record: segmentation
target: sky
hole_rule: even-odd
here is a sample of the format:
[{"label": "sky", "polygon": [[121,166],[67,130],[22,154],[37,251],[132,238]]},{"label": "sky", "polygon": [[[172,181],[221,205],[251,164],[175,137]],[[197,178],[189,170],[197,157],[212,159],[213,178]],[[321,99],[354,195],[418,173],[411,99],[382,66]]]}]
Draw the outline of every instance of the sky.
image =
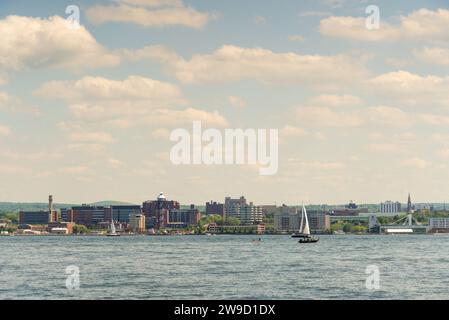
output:
[{"label": "sky", "polygon": [[[154,198],[163,191],[167,198],[185,203],[203,204],[209,200],[223,201],[225,196],[243,196],[257,204],[340,203],[377,203],[387,200],[406,202],[409,191],[416,202],[447,202],[449,174],[449,6],[448,1],[285,0],[281,1],[155,0],[44,1],[1,0],[0,8],[0,201],[45,202],[50,193],[60,203],[87,203],[104,200],[116,200],[137,203]],[[192,121],[201,121],[204,128],[279,129],[279,167],[276,175],[260,176],[257,165],[174,165],[168,156],[174,144],[169,138],[172,131],[181,127],[192,132]],[[379,8],[380,26],[372,30],[366,27],[366,7],[375,5]],[[67,21],[66,7],[76,5],[80,11],[79,28]]]}]

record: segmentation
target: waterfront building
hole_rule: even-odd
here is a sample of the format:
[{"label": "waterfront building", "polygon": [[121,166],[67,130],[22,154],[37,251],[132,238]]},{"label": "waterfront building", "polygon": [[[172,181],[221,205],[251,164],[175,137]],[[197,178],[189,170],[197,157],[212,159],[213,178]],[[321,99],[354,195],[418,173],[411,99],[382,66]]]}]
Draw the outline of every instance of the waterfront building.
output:
[{"label": "waterfront building", "polygon": [[10,223],[11,225],[11,220],[7,219],[0,219],[0,228],[6,228]]},{"label": "waterfront building", "polygon": [[51,233],[55,233],[72,234],[73,232],[74,223],[72,222],[50,222],[52,223],[48,223],[48,231]]},{"label": "waterfront building", "polygon": [[449,218],[430,218],[429,223],[429,232],[436,233],[449,233]]},{"label": "waterfront building", "polygon": [[242,225],[255,225],[263,222],[263,218],[262,207],[255,205],[251,202],[248,204],[246,199],[243,196],[238,199],[233,199],[229,197],[225,197],[225,215],[228,216],[234,217],[239,219]]},{"label": "waterfront building", "polygon": [[70,220],[65,222],[73,222],[76,224],[85,225],[83,226],[92,227],[97,226],[100,222],[105,222],[105,208],[102,206],[97,206],[87,205],[83,204],[82,206],[78,206],[72,207],[71,212],[69,215]]},{"label": "waterfront building", "polygon": [[172,209],[168,211],[167,223],[166,227],[171,228],[183,228],[191,226],[197,226],[200,220],[201,216],[199,210],[192,204],[189,209]]},{"label": "waterfront building", "polygon": [[206,206],[205,211],[206,215],[219,215],[222,217],[222,221],[225,221],[225,205],[222,203],[213,202],[212,199],[210,202],[206,202]]},{"label": "waterfront building", "polygon": [[40,211],[20,211],[19,214],[19,224],[24,225],[22,224],[37,225],[46,225],[50,222],[57,221],[58,217],[57,216],[57,212],[53,211],[50,215],[48,211],[44,211],[42,210]]},{"label": "waterfront building", "polygon": [[298,213],[297,207],[289,207],[283,204],[278,210],[278,211],[274,216],[274,226],[275,230],[280,231],[295,232],[299,230],[301,217]]},{"label": "waterfront building", "polygon": [[141,213],[134,213],[129,216],[129,225],[132,232],[139,233],[144,233],[145,231],[145,216]]},{"label": "waterfront building", "polygon": [[70,208],[62,208],[61,210],[60,208],[60,213],[61,221],[66,222],[72,222],[74,221],[73,216],[73,210]]},{"label": "waterfront building", "polygon": [[110,222],[112,221],[120,223],[124,223],[129,224],[131,215],[141,214],[142,212],[141,206],[137,205],[112,205],[112,206],[105,208],[105,221]]},{"label": "waterfront building", "polygon": [[156,230],[165,228],[168,222],[169,215],[169,211],[175,209],[180,209],[180,204],[176,201],[171,201],[167,200],[163,193],[160,193],[156,200],[150,200],[143,203],[142,208],[142,212],[145,216],[146,229],[155,228]]},{"label": "waterfront building", "polygon": [[313,212],[308,212],[308,216],[309,226],[311,233],[322,233],[328,230],[330,230],[330,216],[327,214],[323,212],[315,212],[311,211]]},{"label": "waterfront building", "polygon": [[401,212],[401,203],[397,202],[389,201],[384,201],[386,202],[382,202],[379,207],[381,213],[396,213]]}]

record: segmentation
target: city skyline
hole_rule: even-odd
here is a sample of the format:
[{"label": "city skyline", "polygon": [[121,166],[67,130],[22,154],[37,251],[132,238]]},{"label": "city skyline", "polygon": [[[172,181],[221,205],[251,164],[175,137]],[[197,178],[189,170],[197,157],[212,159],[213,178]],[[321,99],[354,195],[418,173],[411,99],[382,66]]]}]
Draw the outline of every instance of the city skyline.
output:
[{"label": "city skyline", "polygon": [[[58,203],[88,203],[111,200],[139,203],[162,191],[170,198],[185,204],[224,200],[224,195],[244,196],[258,204],[347,203],[352,199],[357,203],[378,203],[388,200],[405,202],[410,192],[414,202],[447,202],[446,182],[449,177],[449,59],[449,6],[443,1],[377,1],[373,3],[361,0],[284,1],[281,7],[272,1],[118,0],[79,1],[74,3],[47,0],[38,2],[20,0],[0,3],[0,93],[0,202],[38,202],[53,193]],[[279,129],[279,171],[271,176],[260,176],[258,165],[172,165],[169,156],[171,147],[170,134],[175,129],[191,130],[193,121],[201,121],[206,129]],[[368,30],[365,25],[367,6],[377,5],[381,13],[379,30]],[[80,8],[80,28],[68,28],[66,7],[75,4]]]}]

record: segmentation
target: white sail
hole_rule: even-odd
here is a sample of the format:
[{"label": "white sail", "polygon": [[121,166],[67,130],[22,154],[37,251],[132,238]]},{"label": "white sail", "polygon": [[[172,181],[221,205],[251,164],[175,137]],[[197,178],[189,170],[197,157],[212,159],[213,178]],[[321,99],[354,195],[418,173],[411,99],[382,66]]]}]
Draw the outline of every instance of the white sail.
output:
[{"label": "white sail", "polygon": [[304,216],[304,203],[302,206],[302,210],[300,224],[299,233],[302,233],[303,228]]},{"label": "white sail", "polygon": [[310,232],[308,220],[306,209],[303,204],[304,215],[305,217],[305,224],[304,228],[302,232],[303,234],[310,235]]},{"label": "white sail", "polygon": [[116,231],[115,226],[113,220],[111,223],[111,234],[116,234]]}]

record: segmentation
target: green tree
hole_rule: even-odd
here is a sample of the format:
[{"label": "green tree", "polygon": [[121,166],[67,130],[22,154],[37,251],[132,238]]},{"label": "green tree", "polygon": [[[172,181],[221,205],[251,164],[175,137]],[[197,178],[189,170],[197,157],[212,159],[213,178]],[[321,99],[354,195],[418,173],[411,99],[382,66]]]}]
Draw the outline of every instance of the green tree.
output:
[{"label": "green tree", "polygon": [[349,233],[352,232],[353,226],[352,224],[348,223],[347,223],[343,225],[343,230],[345,233]]},{"label": "green tree", "polygon": [[86,226],[82,225],[74,225],[73,229],[73,233],[76,234],[88,234],[90,231]]},{"label": "green tree", "polygon": [[232,217],[228,216],[230,217],[226,217],[226,225],[231,226],[236,226],[240,225],[240,220],[238,218]]}]

